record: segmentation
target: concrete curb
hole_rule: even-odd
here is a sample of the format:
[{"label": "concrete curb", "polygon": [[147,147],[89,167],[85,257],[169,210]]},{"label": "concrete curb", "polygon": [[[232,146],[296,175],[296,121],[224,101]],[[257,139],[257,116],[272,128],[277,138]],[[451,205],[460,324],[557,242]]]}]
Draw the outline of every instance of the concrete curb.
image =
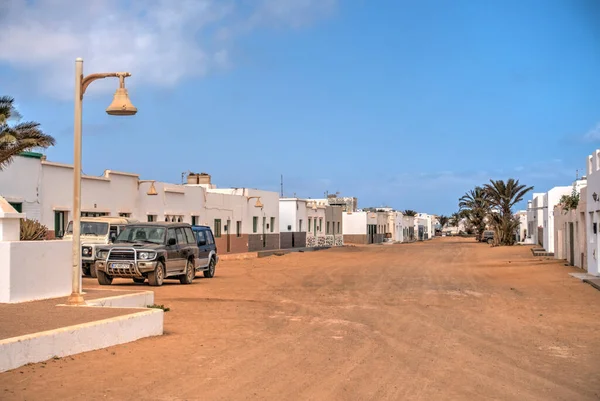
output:
[{"label": "concrete curb", "polygon": [[160,309],[148,309],[147,306],[154,304],[154,294],[151,290],[138,293],[118,295],[90,300],[83,306],[57,305],[63,307],[75,307],[86,308],[109,307],[140,309],[139,311],[125,315],[31,334],[0,340],[0,372],[14,369],[27,364],[41,362],[56,357],[62,357],[99,349],[130,342],[143,338],[163,334],[164,312]]},{"label": "concrete curb", "polygon": [[154,305],[154,291],[142,291],[144,292],[130,294],[118,295],[104,298],[92,299],[86,302],[86,306],[112,307],[123,308],[145,308],[149,305]]},{"label": "concrete curb", "polygon": [[0,372],[17,368],[26,364],[40,362],[56,357],[62,357],[134,341],[146,337],[163,335],[163,311],[159,309],[147,309],[133,314],[106,319],[22,336],[5,339],[0,341]]}]

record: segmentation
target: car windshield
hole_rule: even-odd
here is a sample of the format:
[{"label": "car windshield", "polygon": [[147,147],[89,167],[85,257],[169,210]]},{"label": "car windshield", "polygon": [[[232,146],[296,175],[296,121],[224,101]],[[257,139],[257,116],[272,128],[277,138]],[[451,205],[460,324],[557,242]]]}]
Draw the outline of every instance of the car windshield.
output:
[{"label": "car windshield", "polygon": [[142,226],[128,226],[122,231],[114,242],[117,243],[133,243],[137,242],[154,243],[159,244],[163,243],[166,229],[162,227]]},{"label": "car windshield", "polygon": [[[80,221],[80,234],[83,236],[103,236],[108,233],[109,225],[108,223],[100,222],[92,222]],[[67,231],[66,229],[67,234],[73,234],[73,222],[72,221],[68,223]]]}]

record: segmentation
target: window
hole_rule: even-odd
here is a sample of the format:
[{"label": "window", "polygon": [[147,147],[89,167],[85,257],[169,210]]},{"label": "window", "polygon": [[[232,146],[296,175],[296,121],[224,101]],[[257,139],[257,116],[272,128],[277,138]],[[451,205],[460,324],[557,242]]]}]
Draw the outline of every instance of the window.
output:
[{"label": "window", "polygon": [[22,203],[18,202],[9,202],[9,203],[18,213],[22,213]]},{"label": "window", "polygon": [[214,238],[212,234],[213,233],[208,230],[205,231],[205,232],[207,243],[208,245],[213,244],[215,243]]},{"label": "window", "polygon": [[205,234],[206,232],[203,230],[198,230],[200,231],[195,231],[196,237],[197,242],[203,241],[206,242],[207,240]]},{"label": "window", "polygon": [[120,212],[119,214],[119,218],[120,217],[130,218],[131,217],[131,213],[126,213]]},{"label": "window", "polygon": [[182,245],[187,243],[187,239],[183,230],[183,228],[177,228],[176,230],[177,242]]},{"label": "window", "polygon": [[[167,234],[167,242],[171,241],[171,239],[177,239],[177,235],[176,234],[175,229],[168,229]],[[127,230],[123,231],[126,232]]]},{"label": "window", "polygon": [[310,233],[311,229],[312,218],[309,218],[308,221],[308,230]]},{"label": "window", "polygon": [[185,226],[184,231],[187,241],[188,244],[196,244],[196,241],[193,232],[190,227],[186,227]]},{"label": "window", "polygon": [[191,216],[191,224],[193,225],[197,225],[197,216]]},{"label": "window", "polygon": [[242,223],[241,221],[237,221],[236,224],[236,237],[241,237],[241,229]]},{"label": "window", "polygon": [[150,222],[156,222],[157,220],[157,216],[155,215],[148,215],[147,217],[147,221]]},{"label": "window", "polygon": [[302,228],[303,221],[301,218],[299,221],[299,230],[297,231],[301,232],[303,231]]},{"label": "window", "polygon": [[221,219],[215,219],[214,222],[214,231],[215,237],[221,237]]},{"label": "window", "polygon": [[253,218],[253,233],[257,233],[258,219],[257,215],[256,217],[255,215]]},{"label": "window", "polygon": [[263,225],[262,230],[263,234],[265,232],[266,222],[266,217],[263,217]]},{"label": "window", "polygon": [[320,218],[319,219],[319,229],[318,227],[319,232],[322,232],[322,220],[324,219]]},{"label": "window", "polygon": [[270,222],[270,232],[274,232],[275,221],[275,217],[271,217]]},{"label": "window", "polygon": [[105,212],[81,212],[81,217],[99,217],[108,216],[109,214]]},{"label": "window", "polygon": [[337,222],[337,233],[339,234],[341,232],[340,229],[340,222]]},{"label": "window", "polygon": [[109,228],[109,238],[117,238],[118,234],[119,234],[119,230],[118,226],[114,226],[112,224]]},{"label": "window", "polygon": [[327,230],[326,234],[330,234],[330,222],[328,221],[326,225],[327,227],[326,232]]},{"label": "window", "polygon": [[59,238],[63,236],[65,231],[66,225],[66,218],[67,212],[63,211],[55,211],[54,214],[55,218],[55,222],[54,226],[55,236]]}]

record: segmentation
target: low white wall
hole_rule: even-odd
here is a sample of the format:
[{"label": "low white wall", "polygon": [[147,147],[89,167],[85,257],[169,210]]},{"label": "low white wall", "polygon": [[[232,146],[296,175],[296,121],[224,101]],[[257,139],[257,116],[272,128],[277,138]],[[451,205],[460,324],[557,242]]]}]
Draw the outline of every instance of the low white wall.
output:
[{"label": "low white wall", "polygon": [[102,298],[94,299],[86,301],[86,306],[114,307],[125,308],[140,307],[144,308],[154,304],[154,291],[145,291],[139,293],[120,295],[116,291],[115,296],[113,296]]},{"label": "low white wall", "polygon": [[0,373],[26,364],[44,361],[55,357],[62,357],[134,341],[145,337],[162,335],[164,314],[162,310],[156,309],[151,309],[128,315],[41,332],[23,336],[0,340]]},{"label": "low white wall", "polygon": [[13,303],[60,297],[70,295],[71,291],[72,247],[72,241],[28,241],[0,242],[0,303]]}]

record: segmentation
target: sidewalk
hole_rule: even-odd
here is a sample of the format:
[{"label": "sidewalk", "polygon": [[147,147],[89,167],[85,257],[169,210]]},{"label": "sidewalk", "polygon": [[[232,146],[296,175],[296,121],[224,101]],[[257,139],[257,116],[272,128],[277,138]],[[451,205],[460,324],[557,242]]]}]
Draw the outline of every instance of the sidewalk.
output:
[{"label": "sidewalk", "polygon": [[163,310],[146,308],[154,302],[154,293],[150,291],[132,291],[89,289],[84,289],[85,306],[66,306],[67,297],[20,303],[0,304],[0,372],[16,368],[28,363],[39,362],[55,357],[61,357],[124,343],[150,336],[163,334]]}]

